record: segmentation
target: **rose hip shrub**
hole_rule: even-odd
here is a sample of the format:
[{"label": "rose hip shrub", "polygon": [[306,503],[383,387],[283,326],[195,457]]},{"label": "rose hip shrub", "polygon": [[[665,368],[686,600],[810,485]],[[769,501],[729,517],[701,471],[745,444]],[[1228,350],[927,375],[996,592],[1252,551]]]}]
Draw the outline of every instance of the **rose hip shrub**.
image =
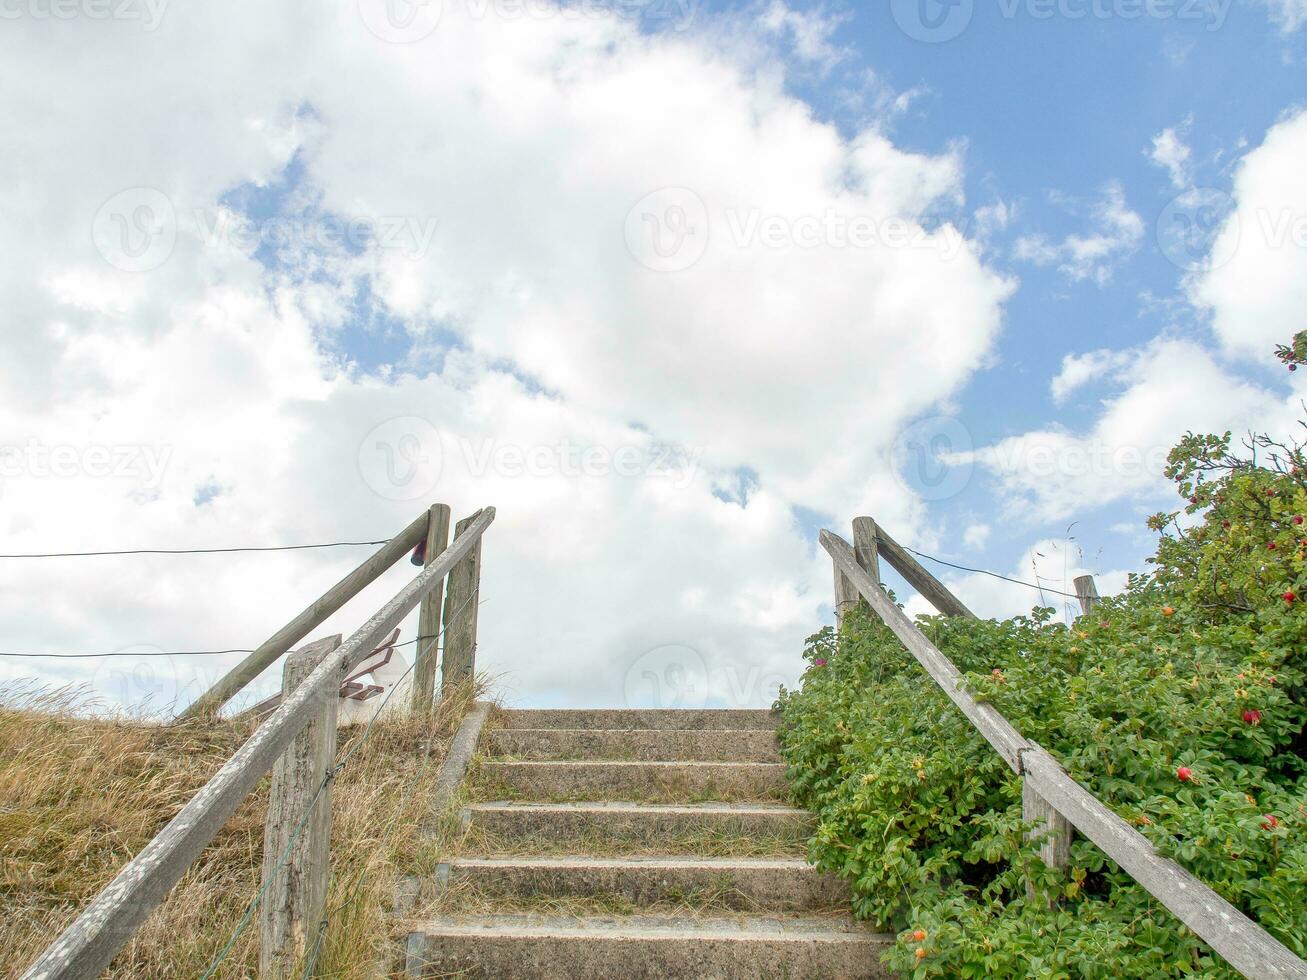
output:
[{"label": "rose hip shrub", "polygon": [[[1149,520],[1162,536],[1149,573],[1132,577],[1127,590],[1066,627],[1049,608],[1003,622],[921,617],[920,628],[965,673],[970,691],[998,708],[1024,735],[1047,748],[1079,782],[1144,834],[1161,853],[1179,862],[1297,953],[1307,958],[1307,709],[1307,521],[1307,461],[1298,445],[1250,438],[1251,460],[1233,454],[1229,436],[1189,436],[1171,453],[1169,469],[1186,506]],[[780,695],[782,749],[798,800],[820,817],[809,855],[820,867],[850,879],[856,915],[899,933],[884,959],[889,968],[915,976],[1153,977],[1238,974],[1091,843],[1076,835],[1065,871],[1047,869],[1025,837],[1019,780],[865,605],[848,615],[840,635],[827,628],[809,639],[802,687]]]}]

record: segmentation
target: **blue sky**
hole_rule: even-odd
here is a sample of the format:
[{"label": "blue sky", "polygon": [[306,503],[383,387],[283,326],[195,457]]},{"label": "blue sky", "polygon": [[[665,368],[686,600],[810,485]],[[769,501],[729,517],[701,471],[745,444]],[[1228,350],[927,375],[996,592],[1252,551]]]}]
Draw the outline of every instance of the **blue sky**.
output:
[{"label": "blue sky", "polygon": [[[1036,0],[900,0],[872,5],[754,0],[723,5],[443,0],[396,21],[385,0],[275,6],[235,0],[218,9],[157,2],[99,19],[87,0],[59,19],[22,4],[0,34],[0,117],[14,121],[0,165],[0,330],[0,526],[12,552],[285,543],[382,537],[437,499],[464,513],[491,502],[501,514],[488,540],[483,648],[509,699],[524,703],[630,704],[650,664],[688,666],[713,704],[760,704],[799,674],[801,641],[831,615],[830,570],[815,533],[868,512],[904,543],[955,562],[1060,586],[1086,570],[1109,592],[1153,550],[1145,515],[1173,504],[1160,473],[1164,452],[1184,431],[1290,427],[1306,380],[1277,368],[1270,350],[1299,327],[1307,298],[1307,8],[1301,0],[1159,5]],[[187,650],[254,646],[359,559],[327,551],[223,559],[0,565],[0,650]],[[1016,615],[1040,598],[1028,589],[950,569],[942,577],[983,615]],[[157,689],[194,690],[226,660],[124,661]],[[0,679],[99,684],[95,664],[0,660]],[[322,628],[347,632],[404,579],[401,568]]]}]

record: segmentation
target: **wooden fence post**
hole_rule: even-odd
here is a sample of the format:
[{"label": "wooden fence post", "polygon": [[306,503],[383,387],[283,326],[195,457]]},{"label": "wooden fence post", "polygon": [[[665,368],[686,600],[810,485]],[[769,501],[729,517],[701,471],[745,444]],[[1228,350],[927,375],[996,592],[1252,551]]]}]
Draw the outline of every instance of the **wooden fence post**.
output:
[{"label": "wooden fence post", "polygon": [[877,526],[872,518],[864,516],[855,518],[852,523],[854,552],[857,563],[867,572],[876,584],[880,584],[878,537]]},{"label": "wooden fence post", "polygon": [[1074,583],[1075,589],[1081,605],[1083,614],[1088,614],[1099,598],[1099,596],[1093,575],[1084,575],[1075,578]]},{"label": "wooden fence post", "polygon": [[[274,764],[265,826],[262,879],[266,888],[260,907],[260,977],[288,977],[307,953],[325,910],[330,868],[331,782],[322,785],[336,754],[338,692],[334,686],[324,691],[313,717]],[[287,696],[341,643],[340,635],[314,642],[288,656],[283,671],[283,693]],[[284,865],[277,867],[286,854]]]},{"label": "wooden fence post", "polygon": [[[440,582],[424,598],[420,606],[412,687],[412,710],[414,714],[430,712],[433,706],[436,667],[441,620],[444,582]],[[451,509],[447,504],[439,503],[430,507],[425,552],[427,565],[433,561],[444,551],[448,544]]]},{"label": "wooden fence post", "polygon": [[[1071,836],[1074,826],[1049,803],[1041,797],[1028,780],[1023,777],[1022,786],[1023,820],[1037,824],[1030,834],[1031,838],[1045,832],[1039,851],[1039,855],[1047,867],[1061,869],[1068,865]],[[1034,889],[1032,884],[1027,883],[1027,894],[1033,897]]]},{"label": "wooden fence post", "polygon": [[[444,628],[444,655],[442,665],[442,690],[449,690],[451,686],[474,677],[481,562],[481,543],[479,539],[470,551],[451,571],[448,578],[443,616]],[[480,513],[479,511],[457,522],[455,530],[455,542]]]}]

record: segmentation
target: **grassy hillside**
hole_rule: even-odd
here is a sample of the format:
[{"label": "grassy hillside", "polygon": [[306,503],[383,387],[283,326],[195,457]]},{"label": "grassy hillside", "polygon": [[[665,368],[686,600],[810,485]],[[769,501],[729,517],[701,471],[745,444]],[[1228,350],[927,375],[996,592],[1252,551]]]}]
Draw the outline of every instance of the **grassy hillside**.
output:
[{"label": "grassy hillside", "polygon": [[[110,879],[172,817],[252,731],[249,722],[199,722],[172,727],[128,719],[93,719],[87,698],[75,692],[13,687],[0,691],[0,975],[15,978]],[[316,976],[351,977],[373,973],[388,939],[386,918],[397,876],[417,869],[417,823],[429,814],[437,768],[471,698],[470,692],[447,699],[431,719],[388,716],[378,721],[334,786],[333,877],[328,903],[330,924],[317,958]],[[115,960],[109,975],[139,977],[196,977],[202,975],[230,940],[259,884],[267,787],[266,777],[178,886]],[[231,946],[216,976],[245,976],[257,967],[257,913]],[[362,736],[363,725],[341,730],[340,752]]]}]

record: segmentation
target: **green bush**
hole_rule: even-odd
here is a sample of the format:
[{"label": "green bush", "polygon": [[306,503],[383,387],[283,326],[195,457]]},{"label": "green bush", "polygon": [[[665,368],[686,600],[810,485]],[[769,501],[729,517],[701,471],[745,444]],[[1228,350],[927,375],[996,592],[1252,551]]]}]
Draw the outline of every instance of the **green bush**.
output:
[{"label": "green bush", "polygon": [[[1307,611],[1307,461],[1298,445],[1251,438],[1249,459],[1232,453],[1229,435],[1187,437],[1171,454],[1169,472],[1187,506],[1149,520],[1162,535],[1149,574],[1132,577],[1128,588],[1067,628],[1049,608],[1003,622],[922,617],[917,624],[966,676],[972,694],[995,705],[1024,735],[1048,749],[1078,781],[1148,837],[1159,851],[1182,864],[1298,954],[1307,958],[1307,709]],[[900,932],[886,965],[912,976],[1162,977],[1193,974],[1238,975],[1089,841],[1076,837],[1065,873],[1044,867],[1022,821],[1020,781],[865,605],[849,615],[839,636],[828,628],[808,639],[803,686],[780,695],[782,749],[798,800],[820,817],[809,855],[821,867],[851,880],[856,915]],[[1307,342],[1300,334],[1286,361],[1299,364]]]}]

